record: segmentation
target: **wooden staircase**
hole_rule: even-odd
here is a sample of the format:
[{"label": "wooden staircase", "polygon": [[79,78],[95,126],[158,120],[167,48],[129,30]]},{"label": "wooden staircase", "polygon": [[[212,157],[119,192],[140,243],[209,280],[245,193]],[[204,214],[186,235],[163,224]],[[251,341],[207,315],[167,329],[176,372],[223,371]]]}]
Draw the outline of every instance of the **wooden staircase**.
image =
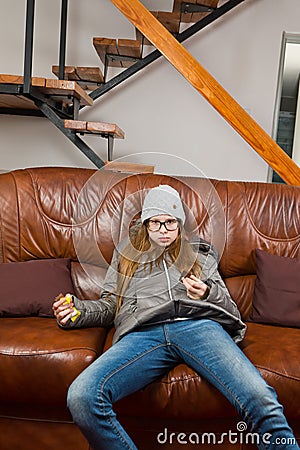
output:
[{"label": "wooden staircase", "polygon": [[[104,37],[93,37],[93,45],[102,63],[103,71],[98,67],[87,67],[65,66],[64,71],[64,79],[76,81],[85,89],[93,91],[97,85],[105,83],[108,67],[116,67],[122,69],[131,67],[134,63],[142,58],[144,45],[151,45],[153,44],[135,27],[136,39],[120,39]],[[188,2],[181,0],[174,0],[172,11],[150,11],[153,16],[171,33],[176,37],[179,33],[181,24],[190,24],[200,21],[218,8],[219,0],[192,0]],[[59,65],[52,65],[52,71],[58,78],[59,74]]]},{"label": "wooden staircase", "polygon": [[[66,106],[77,102],[81,105],[93,106],[93,101],[86,93],[76,82],[63,80],[49,79],[38,77],[33,77],[31,83],[37,94],[41,96],[47,96],[55,102],[60,102]],[[7,94],[0,92],[0,108],[10,108],[13,110],[32,108],[34,110],[38,109],[32,100],[22,94],[22,87],[24,83],[24,77],[22,76],[6,74],[0,74],[0,84],[7,87]],[[10,100],[9,93],[16,92],[17,94],[14,101]]]},{"label": "wooden staircase", "polygon": [[[136,39],[120,39],[104,37],[93,37],[93,44],[101,62],[102,67],[65,66],[65,59],[67,10],[67,0],[62,0],[60,50],[59,65],[52,65],[52,72],[58,79],[50,79],[31,76],[35,0],[27,0],[24,71],[24,76],[5,74],[0,75],[0,114],[40,116],[46,117],[94,163],[99,168],[105,167],[105,163],[80,137],[91,134],[107,139],[108,143],[107,156],[107,161],[111,162],[113,158],[113,147],[115,139],[125,139],[125,133],[117,124],[101,122],[89,122],[80,120],[79,115],[81,109],[87,106],[91,107],[99,97],[162,55],[155,49],[150,56],[143,56],[144,46],[153,44],[136,28]],[[180,25],[200,21],[218,8],[218,0],[192,0],[187,3],[180,0],[174,0],[173,11],[152,11],[151,14],[169,31],[180,40],[188,38],[189,34],[180,35]],[[122,72],[115,82],[108,79],[108,67],[120,68]],[[210,22],[196,28],[191,35],[200,30]],[[138,170],[136,165],[128,170]],[[140,170],[153,170],[148,167]]]},{"label": "wooden staircase", "polygon": [[[27,95],[23,93],[24,81],[24,76],[4,74],[0,74],[0,113],[4,114],[21,115],[44,116],[48,117],[81,151],[99,168],[103,167],[104,163],[77,135],[78,132],[82,135],[93,133],[108,140],[108,155],[107,160],[111,162],[113,155],[113,146],[115,138],[124,139],[125,135],[123,131],[115,124],[99,122],[86,122],[75,120],[81,106],[93,106],[93,100],[79,84],[77,81],[67,80],[48,79],[39,77],[32,77],[31,82],[31,94]],[[88,85],[91,81],[98,82],[99,72],[99,68],[93,72],[90,70],[85,71],[83,67],[76,71],[70,70],[71,77],[80,75],[81,79],[78,81],[84,82],[84,88],[88,89]],[[62,119],[68,117],[73,119]]]},{"label": "wooden staircase", "polygon": [[94,122],[75,120],[65,120],[64,125],[65,129],[71,130],[76,133],[83,134],[81,135],[90,134],[95,134],[108,139],[108,161],[112,161],[113,153],[113,142],[115,138],[124,139],[125,135],[123,131],[115,124],[99,122]]},{"label": "wooden staircase", "polygon": [[[59,65],[52,66],[52,71],[59,79],[46,79],[31,76],[34,5],[34,0],[27,0],[27,16],[24,70],[24,77],[11,75],[0,75],[0,114],[21,114],[45,116],[55,124],[97,167],[102,168],[106,163],[79,137],[88,134],[95,134],[108,140],[108,162],[113,159],[113,143],[115,138],[124,139],[125,135],[118,125],[99,122],[87,122],[79,119],[79,111],[87,106],[92,106],[94,101],[161,56],[165,57],[195,88],[265,160],[287,183],[300,185],[300,169],[283,151],[188,52],[181,43],[244,1],[245,0],[230,0],[219,2],[219,0],[193,0],[187,1],[173,0],[173,11],[149,11],[137,0],[111,0],[115,5],[135,27],[136,39],[119,39],[108,37],[93,37],[93,44],[101,62],[102,67],[65,66],[65,45],[67,6],[67,0],[62,0],[61,41],[60,46]],[[108,67],[120,68],[120,73],[108,80]],[[144,46],[154,45],[154,50],[144,56]]]}]

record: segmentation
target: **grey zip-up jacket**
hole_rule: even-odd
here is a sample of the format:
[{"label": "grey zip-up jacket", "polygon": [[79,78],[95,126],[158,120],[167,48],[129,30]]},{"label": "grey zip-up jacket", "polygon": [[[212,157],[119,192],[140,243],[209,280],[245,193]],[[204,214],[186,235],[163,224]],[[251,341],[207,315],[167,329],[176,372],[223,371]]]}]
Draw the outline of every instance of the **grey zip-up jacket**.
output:
[{"label": "grey zip-up jacket", "polygon": [[104,281],[103,290],[99,300],[80,300],[73,296],[75,307],[82,313],[73,323],[70,319],[64,328],[100,326],[115,326],[116,330],[113,341],[115,343],[125,335],[138,327],[159,323],[181,320],[206,318],[219,322],[237,343],[243,339],[247,326],[242,322],[240,314],[236,304],[232,299],[218,271],[217,253],[213,247],[205,241],[201,239],[192,242],[194,250],[202,268],[202,274],[201,279],[209,285],[209,295],[203,300],[193,300],[188,297],[185,286],[180,280],[181,274],[174,264],[172,265],[167,251],[161,268],[154,263],[150,272],[148,264],[140,263],[126,290],[122,306],[116,316],[116,310],[117,304],[116,295],[113,294],[106,298],[108,292],[116,293],[117,270],[120,251],[124,248],[125,243],[121,242],[115,250]]}]

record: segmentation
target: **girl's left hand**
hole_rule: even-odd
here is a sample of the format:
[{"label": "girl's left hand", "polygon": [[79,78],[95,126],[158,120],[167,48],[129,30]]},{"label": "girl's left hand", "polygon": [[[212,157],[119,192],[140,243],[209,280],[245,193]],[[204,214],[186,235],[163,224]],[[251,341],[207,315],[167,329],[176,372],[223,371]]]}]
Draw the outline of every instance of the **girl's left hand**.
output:
[{"label": "girl's left hand", "polygon": [[187,290],[187,296],[192,299],[196,300],[203,299],[207,298],[207,297],[209,293],[209,289],[208,285],[192,274],[188,276],[181,279]]}]

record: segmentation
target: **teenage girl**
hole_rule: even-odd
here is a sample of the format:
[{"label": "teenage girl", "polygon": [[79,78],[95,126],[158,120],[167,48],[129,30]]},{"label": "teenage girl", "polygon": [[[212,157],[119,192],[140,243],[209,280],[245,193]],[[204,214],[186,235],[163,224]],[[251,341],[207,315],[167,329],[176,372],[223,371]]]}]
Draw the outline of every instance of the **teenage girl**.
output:
[{"label": "teenage girl", "polygon": [[73,296],[69,304],[61,294],[53,306],[54,313],[60,326],[64,328],[114,325],[116,329],[112,346],[86,369],[71,385],[68,394],[68,405],[74,420],[94,450],[135,450],[136,446],[119,422],[113,409],[114,402],[142,388],[165,374],[173,367],[184,362],[206,379],[227,397],[253,432],[259,433],[259,449],[294,450],[299,449],[273,389],[267,385],[257,370],[236,344],[243,339],[246,327],[242,321],[238,310],[218,272],[216,253],[211,245],[201,240],[190,242],[186,239],[184,228],[185,214],[178,192],[168,185],[161,185],[150,190],[145,198],[139,225],[135,226],[129,240],[120,243],[116,249],[106,276],[100,300],[82,301]]}]

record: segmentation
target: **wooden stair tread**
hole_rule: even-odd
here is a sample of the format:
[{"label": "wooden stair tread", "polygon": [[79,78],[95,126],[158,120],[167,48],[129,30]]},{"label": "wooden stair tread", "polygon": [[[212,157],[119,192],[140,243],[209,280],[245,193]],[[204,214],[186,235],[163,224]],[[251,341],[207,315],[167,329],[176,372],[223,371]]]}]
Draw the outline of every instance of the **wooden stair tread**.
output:
[{"label": "wooden stair tread", "polygon": [[7,109],[7,110],[11,109],[24,110],[38,110],[38,108],[35,104],[34,102],[29,99],[28,98],[17,95],[5,94],[0,94],[0,108]]},{"label": "wooden stair tread", "polygon": [[[178,13],[178,11],[174,12],[164,11],[150,11],[158,21],[164,25],[166,29],[173,34],[177,34],[179,32],[180,24],[180,9]],[[136,39],[142,41],[143,38],[143,43],[146,45],[153,45],[144,37],[143,37],[142,33],[136,28],[135,33],[136,31]]]},{"label": "wooden stair tread", "polygon": [[173,34],[175,34],[179,32],[180,20],[180,13],[176,12],[160,11],[150,11],[157,19],[160,22]]},{"label": "wooden stair tread", "polygon": [[[80,104],[92,106],[93,102],[92,98],[74,81],[62,80],[50,79],[38,77],[32,77],[32,86],[36,88],[41,92],[46,95],[53,97],[58,101],[62,102],[71,103],[72,99],[71,97],[75,96],[80,102]],[[7,84],[20,85],[24,84],[24,77],[22,76],[5,74],[0,74],[0,84]]]},{"label": "wooden stair tread", "polygon": [[[211,12],[195,12],[193,13],[185,13],[181,14],[181,22],[186,23],[194,23],[200,20],[208,14]],[[217,8],[218,6],[219,0],[188,0],[184,3],[197,4],[195,5],[205,6],[213,8]],[[173,12],[178,12],[180,13],[183,0],[174,0],[173,7]]]},{"label": "wooden stair tread", "polygon": [[111,57],[108,64],[113,67],[125,68],[129,67],[135,63],[137,59],[141,59],[142,49],[140,40],[124,39],[118,39],[98,37],[93,37],[93,44],[97,53],[104,65],[106,62],[106,55],[115,55],[116,58]]},{"label": "wooden stair tread", "polygon": [[92,98],[81,88],[77,82],[73,81],[66,80],[46,79],[46,83],[45,86],[40,88],[41,92],[48,95],[52,97],[57,97],[58,100],[67,102],[70,101],[70,97],[74,96],[79,100],[81,105],[87,105],[92,106],[93,102]]},{"label": "wooden stair tread", "polygon": [[[24,78],[23,76],[7,74],[0,74],[0,84],[23,84],[24,82]],[[45,78],[37,77],[32,77],[32,85],[38,87],[45,86]]]},{"label": "wooden stair tread", "polygon": [[91,134],[110,135],[115,138],[124,139],[125,135],[124,131],[119,128],[116,124],[100,122],[89,121],[71,120],[64,120],[64,127],[73,131],[86,134],[86,133]]},{"label": "wooden stair tread", "polygon": [[[0,108],[4,109],[10,110],[16,109],[17,110],[33,110],[37,111],[38,108],[33,101],[21,95],[10,94],[0,93]],[[25,82],[23,76],[8,74],[0,74],[0,90],[1,88],[1,84],[21,85]],[[45,79],[38,77],[33,77],[32,82],[33,86],[40,87],[45,85]]]},{"label": "wooden stair tread", "polygon": [[[65,66],[64,71],[64,79],[66,80],[75,81],[79,83],[83,89],[93,89],[95,84],[100,84],[104,82],[104,78],[100,68],[98,67],[92,67],[70,66]],[[59,65],[52,65],[52,71],[58,78],[59,74]]]},{"label": "wooden stair tread", "polygon": [[154,165],[149,165],[143,164],[133,163],[118,161],[105,161],[105,164],[103,168],[104,170],[108,170],[116,172],[129,173],[154,173]]}]

